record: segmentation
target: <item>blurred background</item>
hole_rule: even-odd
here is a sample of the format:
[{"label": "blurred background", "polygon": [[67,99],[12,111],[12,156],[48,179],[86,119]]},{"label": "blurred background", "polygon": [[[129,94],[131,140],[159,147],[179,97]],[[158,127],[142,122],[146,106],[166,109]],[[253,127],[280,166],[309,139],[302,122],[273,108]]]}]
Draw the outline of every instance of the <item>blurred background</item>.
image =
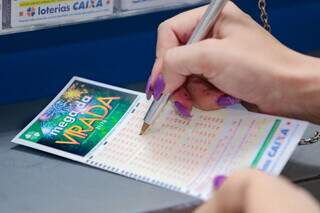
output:
[{"label": "blurred background", "polygon": [[[146,81],[155,58],[156,29],[161,22],[177,14],[195,6],[189,6],[181,8],[171,9],[139,15],[73,25],[5,35],[0,35],[0,62],[1,66],[0,91],[4,91],[0,101],[0,105],[23,102],[53,97],[57,94],[72,76],[76,75],[109,84],[121,86],[126,86]],[[314,0],[285,0],[279,1],[267,0],[267,8],[273,35],[285,44],[294,49],[304,53],[315,54],[320,50],[320,1]],[[258,0],[238,0],[234,2],[260,23],[258,4]]]}]

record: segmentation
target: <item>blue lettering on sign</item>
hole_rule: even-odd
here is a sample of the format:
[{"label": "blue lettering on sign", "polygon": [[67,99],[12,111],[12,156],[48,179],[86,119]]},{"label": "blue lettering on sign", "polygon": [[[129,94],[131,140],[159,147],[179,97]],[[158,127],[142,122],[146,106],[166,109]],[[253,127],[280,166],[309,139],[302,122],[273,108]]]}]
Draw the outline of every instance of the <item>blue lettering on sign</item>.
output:
[{"label": "blue lettering on sign", "polygon": [[68,5],[62,5],[60,4],[54,7],[48,7],[50,6],[42,7],[38,7],[38,15],[44,15],[51,14],[62,13],[70,11],[70,6]]},{"label": "blue lettering on sign", "polygon": [[73,4],[73,9],[76,10],[82,10],[92,8],[102,7],[103,6],[102,1],[102,0],[93,1],[87,0],[86,1],[82,1],[76,2]]},{"label": "blue lettering on sign", "polygon": [[[37,14],[40,15],[56,14],[61,13],[69,12],[71,9],[71,5],[63,5],[59,4],[55,6],[43,6],[45,7],[39,6],[37,9]],[[101,0],[81,0],[83,1],[79,1],[75,2],[72,6],[72,9],[76,11],[79,10],[83,10],[93,8],[103,7],[103,1]]]}]

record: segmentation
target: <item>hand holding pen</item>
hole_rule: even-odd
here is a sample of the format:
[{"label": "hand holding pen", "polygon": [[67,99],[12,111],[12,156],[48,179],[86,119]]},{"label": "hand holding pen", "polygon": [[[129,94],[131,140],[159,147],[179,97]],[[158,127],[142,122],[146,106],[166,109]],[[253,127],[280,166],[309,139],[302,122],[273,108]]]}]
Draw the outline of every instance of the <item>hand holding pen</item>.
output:
[{"label": "hand holding pen", "polygon": [[[187,45],[193,44],[200,41],[206,37],[212,28],[228,0],[212,0],[205,11],[200,20],[197,21],[197,25],[194,28],[192,33],[188,37]],[[171,93],[166,94],[162,97],[162,92],[165,89],[164,84],[164,80],[160,74],[155,84],[155,91],[154,95],[155,99],[151,105],[145,116],[143,126],[142,126],[140,135],[144,134],[148,127],[155,121],[157,117],[164,107],[170,97]],[[175,106],[181,110],[184,110],[182,105],[175,101]],[[148,81],[147,90],[149,86],[150,87]],[[161,92],[157,95],[157,91]]]},{"label": "hand holding pen", "polygon": [[[311,98],[306,100],[305,96],[310,98],[317,88],[311,88],[310,81],[317,81],[317,78],[309,76],[317,76],[312,67],[319,65],[318,60],[298,53],[284,46],[232,2],[228,2],[212,28],[204,39],[196,43],[185,45],[188,41],[198,22],[206,11],[206,7],[198,8],[178,15],[162,23],[159,28],[156,54],[157,58],[150,77],[146,90],[147,97],[157,100],[167,95],[172,94],[170,99],[179,114],[184,117],[192,117],[192,106],[205,110],[214,110],[226,107],[238,103],[240,99],[248,109],[265,113],[319,121],[320,118],[313,116],[309,112],[316,112],[316,105]],[[306,105],[310,106],[309,111],[304,110]],[[305,75],[304,71],[310,73]],[[310,88],[308,90],[302,88]],[[308,101],[307,105],[304,101]]]}]

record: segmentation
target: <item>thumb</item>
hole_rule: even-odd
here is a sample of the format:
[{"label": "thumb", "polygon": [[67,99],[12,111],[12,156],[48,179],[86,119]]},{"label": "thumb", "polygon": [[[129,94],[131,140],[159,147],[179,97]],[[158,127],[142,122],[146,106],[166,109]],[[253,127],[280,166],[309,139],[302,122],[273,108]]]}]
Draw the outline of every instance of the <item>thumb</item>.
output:
[{"label": "thumb", "polygon": [[201,76],[205,78],[211,78],[215,75],[214,62],[211,58],[215,58],[215,55],[219,53],[219,51],[221,44],[220,40],[211,38],[193,44],[182,46],[176,47],[168,50],[163,57],[161,73],[165,83],[165,87],[164,92],[165,94],[174,92],[178,88],[184,84],[188,76],[193,75],[197,75]]}]

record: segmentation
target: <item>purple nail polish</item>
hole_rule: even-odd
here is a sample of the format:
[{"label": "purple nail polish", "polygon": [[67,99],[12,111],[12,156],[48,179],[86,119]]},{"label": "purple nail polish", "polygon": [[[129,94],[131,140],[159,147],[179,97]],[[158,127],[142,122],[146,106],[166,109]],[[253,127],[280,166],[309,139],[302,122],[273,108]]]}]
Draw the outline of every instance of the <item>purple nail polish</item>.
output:
[{"label": "purple nail polish", "polygon": [[152,95],[151,84],[151,78],[149,78],[147,83],[145,92],[146,94],[147,100],[151,100],[150,99]]},{"label": "purple nail polish", "polygon": [[213,186],[215,190],[218,190],[224,182],[225,181],[227,177],[223,175],[218,175],[220,176],[216,176],[213,181]]},{"label": "purple nail polish", "polygon": [[240,100],[231,96],[227,95],[223,95],[219,97],[217,101],[218,105],[222,107],[226,107],[236,104],[240,103]]},{"label": "purple nail polish", "polygon": [[182,117],[189,118],[191,117],[191,115],[188,109],[179,102],[177,101],[175,101],[174,104],[175,107],[178,112]]},{"label": "purple nail polish", "polygon": [[161,97],[163,93],[165,86],[164,78],[163,78],[162,74],[159,74],[155,82],[154,87],[153,93],[154,97],[155,100],[159,100]]}]

